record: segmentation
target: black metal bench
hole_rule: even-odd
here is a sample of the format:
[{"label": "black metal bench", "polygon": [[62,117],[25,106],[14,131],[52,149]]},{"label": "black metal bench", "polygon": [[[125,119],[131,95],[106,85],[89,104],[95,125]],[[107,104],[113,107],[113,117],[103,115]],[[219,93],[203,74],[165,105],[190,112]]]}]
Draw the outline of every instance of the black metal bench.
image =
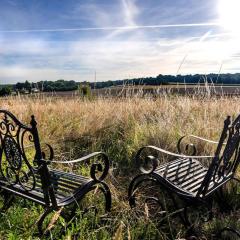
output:
[{"label": "black metal bench", "polygon": [[[223,130],[221,134],[219,142],[207,141],[211,143],[217,143],[217,147],[214,156],[196,156],[196,147],[191,144],[185,145],[185,148],[182,148],[184,137],[179,140],[178,145],[179,155],[154,146],[146,146],[140,149],[136,156],[136,161],[142,173],[136,176],[130,183],[128,192],[129,202],[130,206],[134,207],[140,203],[140,199],[145,204],[153,205],[153,203],[158,205],[158,210],[162,213],[166,212],[166,207],[155,191],[156,190],[164,189],[164,194],[168,195],[169,199],[172,203],[173,212],[177,213],[185,226],[189,228],[192,224],[188,215],[192,213],[189,210],[191,206],[205,206],[208,210],[208,219],[212,218],[212,206],[215,193],[221,193],[224,186],[231,180],[236,180],[239,184],[240,180],[235,176],[240,162],[240,114],[232,123],[229,116],[225,121]],[[162,164],[158,164],[164,155],[171,156],[175,160]],[[203,165],[200,160],[210,160],[210,164],[208,167]],[[189,155],[183,154],[181,149],[192,151]],[[152,184],[156,185],[155,190],[151,189]],[[199,137],[192,136],[201,140],[207,140]],[[138,193],[143,187],[145,192]],[[180,199],[181,205],[176,199]],[[148,192],[146,186],[150,187]],[[154,213],[156,217],[156,208]]]},{"label": "black metal bench", "polygon": [[[102,152],[95,152],[79,159],[68,161],[53,161],[53,149],[47,144],[50,151],[50,156],[47,161],[45,154],[42,150],[39,139],[37,124],[33,115],[31,118],[30,126],[23,125],[12,113],[4,110],[0,110],[0,189],[4,200],[4,204],[2,210],[6,210],[11,204],[15,196],[25,198],[42,205],[45,210],[37,222],[38,228],[40,234],[44,233],[43,228],[43,223],[45,218],[54,211],[61,212],[68,222],[74,215],[79,204],[86,194],[97,189],[98,189],[105,199],[105,210],[110,212],[111,204],[111,194],[109,188],[105,182],[103,182],[108,173],[109,167],[109,161],[107,155]],[[87,163],[93,161],[90,170],[90,177],[86,177],[47,167],[53,162],[62,164]],[[66,206],[71,210],[70,214],[64,211]],[[28,151],[29,146],[33,146],[32,150]]]}]

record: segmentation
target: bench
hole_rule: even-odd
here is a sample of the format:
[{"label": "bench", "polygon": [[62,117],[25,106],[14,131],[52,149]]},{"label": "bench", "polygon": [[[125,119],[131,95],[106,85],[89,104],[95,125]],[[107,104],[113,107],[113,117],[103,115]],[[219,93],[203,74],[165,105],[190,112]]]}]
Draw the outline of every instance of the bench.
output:
[{"label": "bench", "polygon": [[[37,222],[38,230],[40,234],[44,234],[43,223],[47,216],[54,211],[60,213],[68,222],[75,214],[80,201],[90,192],[98,190],[102,195],[105,200],[105,211],[108,212],[111,208],[111,194],[108,185],[103,181],[108,174],[109,166],[109,160],[106,154],[102,152],[95,152],[78,159],[67,161],[53,161],[54,153],[52,147],[47,144],[50,154],[49,159],[46,159],[46,154],[42,151],[42,147],[40,143],[36,119],[31,115],[30,126],[23,125],[12,113],[5,110],[0,110],[0,188],[4,201],[3,206],[1,210],[7,210],[13,202],[15,196],[30,200],[43,206],[44,211]],[[49,167],[53,163],[60,164],[92,163],[89,177],[78,175]],[[29,146],[32,146],[32,150],[28,152]],[[71,209],[70,213],[66,213],[69,209]]]},{"label": "bench", "polygon": [[[239,184],[240,180],[235,176],[240,162],[240,114],[232,123],[229,115],[224,122],[224,126],[220,138],[219,142],[209,141],[208,142],[217,145],[214,156],[196,156],[196,147],[192,144],[187,144],[183,149],[184,137],[179,140],[177,147],[179,153],[176,154],[154,146],[146,146],[140,149],[136,155],[136,161],[137,165],[140,169],[141,173],[133,178],[129,186],[128,193],[129,203],[131,207],[135,207],[139,204],[145,205],[148,204],[148,209],[152,208],[153,203],[158,205],[158,211],[165,214],[168,209],[156,193],[159,190],[164,189],[164,194],[169,196],[167,199],[173,204],[170,204],[174,211],[180,218],[182,223],[190,230],[192,223],[190,218],[191,212],[189,208],[199,206],[207,209],[207,220],[211,219],[213,214],[212,209],[213,200],[216,193],[220,194],[225,186],[229,181],[234,180]],[[163,155],[174,158],[169,162],[160,164]],[[211,163],[208,167],[202,164],[202,159]],[[206,139],[193,136],[199,140],[207,141]],[[186,156],[183,151],[192,152]],[[153,210],[155,217],[156,215],[156,210]],[[154,184],[155,190],[151,189]],[[140,193],[141,189],[145,190]],[[150,189],[148,192],[147,187]]]}]

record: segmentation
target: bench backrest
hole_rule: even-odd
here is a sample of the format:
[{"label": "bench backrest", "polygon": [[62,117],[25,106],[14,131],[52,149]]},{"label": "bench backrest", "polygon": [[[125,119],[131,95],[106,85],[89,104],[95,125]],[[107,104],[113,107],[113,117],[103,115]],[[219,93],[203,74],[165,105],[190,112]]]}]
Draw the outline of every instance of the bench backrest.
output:
[{"label": "bench backrest", "polygon": [[47,205],[50,205],[51,199],[55,197],[49,195],[49,186],[51,186],[48,169],[46,164],[43,160],[43,154],[41,149],[37,127],[37,123],[32,115],[31,119],[30,126],[23,125],[12,113],[4,110],[0,110],[0,184],[7,185],[18,188],[26,194],[30,191],[36,190],[37,177],[36,172],[40,178],[40,182],[44,195],[44,199]]},{"label": "bench backrest", "polygon": [[221,185],[233,177],[235,173],[240,162],[240,150],[239,146],[240,140],[240,114],[232,123],[229,115],[224,122],[224,126],[220,138],[214,157],[209,167],[208,171],[200,188],[197,195],[203,196],[210,191],[213,191]]}]

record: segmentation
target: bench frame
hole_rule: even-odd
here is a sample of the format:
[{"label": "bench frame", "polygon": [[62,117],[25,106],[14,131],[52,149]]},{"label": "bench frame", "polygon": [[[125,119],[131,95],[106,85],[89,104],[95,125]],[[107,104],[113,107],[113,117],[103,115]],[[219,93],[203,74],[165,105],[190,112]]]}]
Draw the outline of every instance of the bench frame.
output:
[{"label": "bench frame", "polygon": [[[184,148],[181,147],[186,136],[182,137],[178,142],[177,147],[179,153],[176,154],[154,146],[146,146],[142,148],[137,152],[135,160],[141,172],[142,173],[133,178],[129,186],[128,195],[129,203],[131,207],[136,207],[137,203],[137,192],[140,191],[140,187],[149,182],[151,187],[155,182],[158,190],[164,189],[169,198],[173,203],[175,209],[174,211],[180,218],[184,226],[191,232],[193,228],[189,218],[189,207],[194,206],[206,206],[208,215],[207,219],[201,219],[205,221],[211,220],[213,215],[212,207],[213,201],[213,195],[216,193],[221,194],[225,185],[230,181],[234,180],[240,183],[240,180],[235,175],[240,162],[240,114],[232,123],[229,116],[228,116],[224,123],[223,131],[222,131],[219,142],[212,141],[191,135],[190,136],[199,140],[206,141],[210,143],[217,144],[217,148],[214,156],[196,156],[196,147],[192,144],[184,145]],[[169,162],[161,165],[160,162],[162,155],[172,156],[176,159],[181,159],[189,162],[189,166],[188,170],[194,171],[190,164],[194,161],[200,164],[199,160],[211,160],[209,168],[206,168],[206,173],[198,189],[196,194],[194,194],[181,188],[181,184],[179,185],[173,182],[167,178],[168,171],[171,170],[171,165],[173,166],[174,161]],[[151,191],[145,198],[145,205],[149,201],[155,202],[162,210],[163,204],[162,200],[155,197],[151,197]],[[176,197],[184,203],[183,207],[180,207],[176,200]],[[178,178],[179,167],[174,172],[174,177]],[[188,152],[188,156],[183,153],[182,149],[186,152]],[[161,174],[158,172],[161,167],[163,169]],[[210,183],[213,184],[210,191]],[[232,228],[232,232],[237,231]]]},{"label": "bench frame", "polygon": [[[43,222],[48,215],[54,211],[61,213],[65,206],[71,205],[76,210],[79,201],[85,197],[88,192],[95,191],[97,187],[105,197],[105,211],[109,212],[111,208],[111,194],[108,185],[103,181],[107,175],[109,170],[109,160],[106,154],[102,152],[95,152],[84,157],[70,161],[53,161],[54,155],[52,147],[47,144],[50,154],[49,159],[46,159],[46,155],[42,150],[40,143],[36,120],[32,114],[31,119],[30,126],[23,125],[12,113],[5,110],[0,110],[0,176],[0,190],[4,199],[2,211],[8,209],[13,202],[15,196],[19,196],[40,204],[44,207],[44,211],[37,222],[38,230],[41,235],[47,231],[43,229]],[[90,178],[79,187],[74,193],[58,202],[54,187],[54,183],[51,175],[55,170],[48,167],[52,162],[64,164],[87,163],[97,157],[97,161],[92,164],[90,170]],[[36,191],[36,177],[37,173],[40,177],[41,191],[43,197],[39,197]],[[30,146],[34,146],[34,157],[28,156],[25,151]],[[64,218],[69,221],[74,215],[76,211],[71,211],[71,216]],[[68,176],[74,180],[74,176],[82,176],[68,173]],[[64,215],[58,214],[64,217]]]}]

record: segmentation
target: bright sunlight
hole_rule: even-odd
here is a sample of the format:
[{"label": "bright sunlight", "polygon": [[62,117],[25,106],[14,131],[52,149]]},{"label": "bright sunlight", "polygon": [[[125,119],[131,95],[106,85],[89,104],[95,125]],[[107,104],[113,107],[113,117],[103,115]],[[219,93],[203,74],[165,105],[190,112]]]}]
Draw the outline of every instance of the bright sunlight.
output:
[{"label": "bright sunlight", "polygon": [[239,28],[240,18],[239,9],[240,11],[240,1],[238,0],[220,0],[219,3],[218,9],[220,17],[220,23],[225,29],[235,33],[238,32],[238,33],[240,32]]}]

